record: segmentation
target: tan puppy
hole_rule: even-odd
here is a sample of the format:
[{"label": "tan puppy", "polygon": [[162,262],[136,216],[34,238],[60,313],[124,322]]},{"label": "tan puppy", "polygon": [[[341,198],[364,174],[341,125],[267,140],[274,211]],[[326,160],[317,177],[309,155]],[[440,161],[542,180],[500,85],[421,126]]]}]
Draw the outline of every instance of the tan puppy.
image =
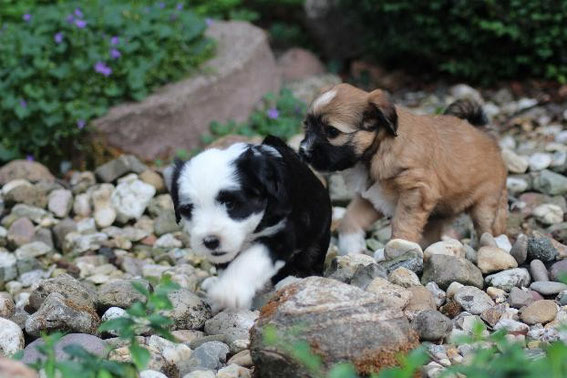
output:
[{"label": "tan puppy", "polygon": [[395,106],[385,92],[376,90],[369,93],[347,84],[339,84],[322,92],[312,103],[305,121],[305,139],[301,142],[300,155],[317,170],[325,172],[343,171],[347,183],[356,193],[339,228],[339,248],[342,253],[357,253],[365,250],[365,232],[382,216],[392,217],[392,237],[418,242],[425,246],[440,239],[443,226],[463,211],[471,215],[478,236],[487,231],[495,236],[505,232],[507,213],[506,170],[496,141],[473,125],[480,126],[487,121],[479,106],[467,101],[456,102],[447,109],[446,115],[428,116],[416,115],[401,107]]}]

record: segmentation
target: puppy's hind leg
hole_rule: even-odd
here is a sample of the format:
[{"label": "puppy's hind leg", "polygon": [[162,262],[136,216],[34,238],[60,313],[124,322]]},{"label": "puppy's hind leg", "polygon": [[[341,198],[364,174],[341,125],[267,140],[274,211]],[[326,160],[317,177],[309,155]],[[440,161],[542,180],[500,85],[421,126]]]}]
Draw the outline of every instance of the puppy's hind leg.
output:
[{"label": "puppy's hind leg", "polygon": [[430,245],[441,240],[442,235],[445,228],[453,219],[449,217],[442,217],[430,216],[425,227],[423,231],[421,240],[419,244],[424,249]]},{"label": "puppy's hind leg", "polygon": [[502,192],[496,195],[493,194],[487,195],[480,200],[471,208],[470,213],[475,229],[478,238],[484,233],[487,232],[495,236],[505,233],[506,229],[507,207],[507,196],[505,188]]},{"label": "puppy's hind leg", "polygon": [[339,240],[338,244],[340,254],[361,253],[366,249],[365,236],[365,232],[382,216],[369,201],[356,194],[348,206],[345,214],[339,226]]}]

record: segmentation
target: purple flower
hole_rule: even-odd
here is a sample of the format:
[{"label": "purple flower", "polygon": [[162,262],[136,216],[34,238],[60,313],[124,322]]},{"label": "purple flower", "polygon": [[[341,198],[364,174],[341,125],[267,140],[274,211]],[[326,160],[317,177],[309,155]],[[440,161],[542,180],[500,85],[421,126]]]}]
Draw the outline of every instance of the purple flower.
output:
[{"label": "purple flower", "polygon": [[79,120],[78,120],[76,124],[78,129],[81,130],[86,126],[86,121],[81,119]]},{"label": "purple flower", "polygon": [[19,104],[21,104],[19,105],[23,108],[26,108],[27,106],[27,102],[23,99],[21,99]]},{"label": "purple flower", "polygon": [[63,40],[63,33],[61,32],[59,32],[54,35],[54,39],[55,43],[60,44]]},{"label": "purple flower", "polygon": [[209,18],[207,18],[206,17],[205,22],[207,26],[211,26],[213,23],[213,19]]},{"label": "purple flower", "polygon": [[29,22],[30,21],[32,17],[31,14],[24,14],[23,17],[22,17],[25,22]]},{"label": "purple flower", "polygon": [[112,59],[117,59],[121,57],[121,52],[117,49],[114,48],[110,50],[110,55]]},{"label": "purple flower", "polygon": [[73,15],[71,14],[70,14],[66,17],[66,21],[69,23],[73,23],[75,19]]},{"label": "purple flower", "polygon": [[26,155],[26,160],[32,162],[30,161],[34,161],[34,156],[30,154]]},{"label": "purple flower", "polygon": [[277,119],[279,116],[279,111],[275,108],[270,108],[267,112],[267,114],[268,118],[273,119]]},{"label": "purple flower", "polygon": [[176,7],[177,10],[180,11],[183,9],[183,5],[182,3],[178,3]]},{"label": "purple flower", "polygon": [[83,14],[81,10],[79,9],[81,8],[76,8],[74,12],[75,15],[79,18],[83,18]]},{"label": "purple flower", "polygon": [[82,20],[75,20],[75,25],[79,28],[81,29],[86,27],[87,23],[86,21]]},{"label": "purple flower", "polygon": [[165,4],[164,2],[160,2],[159,1],[158,6],[160,9],[164,9],[165,8]]},{"label": "purple flower", "polygon": [[112,69],[109,67],[103,62],[99,61],[94,66],[94,68],[95,72],[99,73],[105,76],[106,77],[110,76],[112,73]]},{"label": "purple flower", "polygon": [[111,38],[111,45],[115,45],[119,44],[120,40],[119,42],[119,38],[118,36],[114,36],[112,37]]}]

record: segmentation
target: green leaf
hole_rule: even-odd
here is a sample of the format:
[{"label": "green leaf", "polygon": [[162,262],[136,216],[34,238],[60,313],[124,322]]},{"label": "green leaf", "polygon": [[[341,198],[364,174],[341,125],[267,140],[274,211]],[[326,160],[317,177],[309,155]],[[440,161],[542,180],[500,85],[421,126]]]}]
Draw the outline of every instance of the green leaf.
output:
[{"label": "green leaf", "polygon": [[130,345],[129,349],[131,354],[132,359],[136,367],[139,371],[144,370],[149,362],[150,358],[150,353],[148,350],[141,346],[136,342],[135,342]]}]

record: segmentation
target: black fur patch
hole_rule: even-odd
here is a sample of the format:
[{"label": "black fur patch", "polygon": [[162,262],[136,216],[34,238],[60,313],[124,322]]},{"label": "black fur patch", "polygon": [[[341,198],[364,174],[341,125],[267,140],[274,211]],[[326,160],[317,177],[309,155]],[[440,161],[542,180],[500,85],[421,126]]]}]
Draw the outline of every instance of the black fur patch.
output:
[{"label": "black fur patch", "polygon": [[174,165],[174,170],[171,176],[172,181],[170,186],[171,190],[171,195],[174,206],[174,210],[177,224],[181,221],[181,215],[179,203],[178,190],[178,181],[180,173],[185,163],[184,161],[175,158]]},{"label": "black fur patch", "polygon": [[448,106],[444,113],[446,115],[452,115],[462,119],[467,120],[471,124],[475,126],[486,126],[489,121],[480,104],[474,101],[467,99],[461,99],[454,102]]}]

